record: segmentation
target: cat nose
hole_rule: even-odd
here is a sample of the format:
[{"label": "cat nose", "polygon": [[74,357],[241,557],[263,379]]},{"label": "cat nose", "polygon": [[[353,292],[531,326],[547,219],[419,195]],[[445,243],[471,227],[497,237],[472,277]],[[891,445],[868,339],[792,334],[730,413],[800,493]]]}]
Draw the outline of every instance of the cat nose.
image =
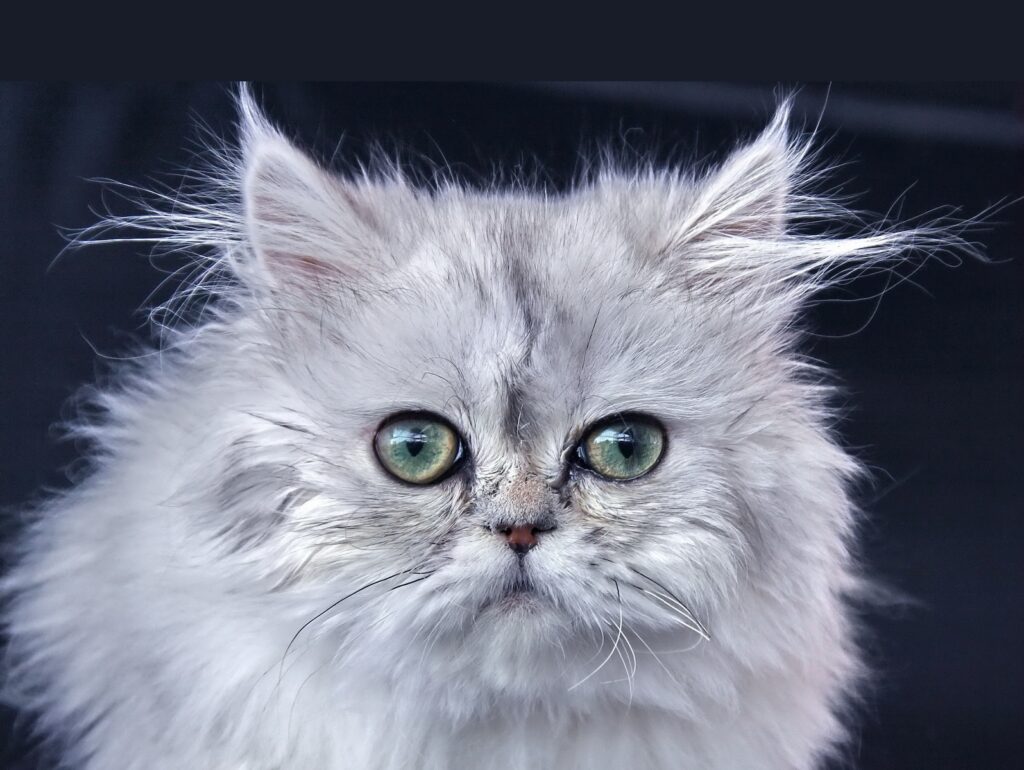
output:
[{"label": "cat nose", "polygon": [[495,527],[495,532],[505,538],[508,545],[517,555],[523,556],[535,547],[539,540],[539,535],[553,530],[557,527],[553,524],[543,524],[539,526],[530,524],[524,525],[508,525]]}]

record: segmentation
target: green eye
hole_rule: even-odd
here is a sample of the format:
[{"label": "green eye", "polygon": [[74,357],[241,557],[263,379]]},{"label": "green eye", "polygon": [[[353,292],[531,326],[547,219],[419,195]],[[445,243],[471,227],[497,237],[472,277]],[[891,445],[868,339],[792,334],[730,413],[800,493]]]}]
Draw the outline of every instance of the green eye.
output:
[{"label": "green eye", "polygon": [[456,431],[440,418],[427,414],[409,414],[387,421],[378,431],[373,442],[377,457],[384,468],[399,479],[414,484],[429,484],[438,480],[453,467],[462,456],[463,448],[461,439]]},{"label": "green eye", "polygon": [[599,423],[591,429],[577,449],[580,464],[606,478],[616,480],[630,480],[644,475],[656,465],[664,452],[665,436],[663,428],[651,419],[636,415],[623,415]]}]

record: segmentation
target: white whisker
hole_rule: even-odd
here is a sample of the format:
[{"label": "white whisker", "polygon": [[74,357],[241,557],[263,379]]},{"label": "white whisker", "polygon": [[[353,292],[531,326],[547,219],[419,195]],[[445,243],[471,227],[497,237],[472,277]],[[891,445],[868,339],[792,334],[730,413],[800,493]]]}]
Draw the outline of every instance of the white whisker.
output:
[{"label": "white whisker", "polygon": [[[571,692],[597,674],[608,662],[618,649],[619,642],[622,637],[623,632],[622,619],[622,607],[620,600],[619,607],[619,620],[617,628],[617,632],[612,649],[597,667],[588,675],[567,689]],[[616,581],[616,587],[618,592],[618,585]]]},{"label": "white whisker", "polygon": [[660,593],[653,592],[643,588],[638,588],[638,590],[651,597],[676,613],[675,617],[679,619],[685,627],[693,631],[706,641],[710,641],[710,636],[704,627],[685,606]]}]

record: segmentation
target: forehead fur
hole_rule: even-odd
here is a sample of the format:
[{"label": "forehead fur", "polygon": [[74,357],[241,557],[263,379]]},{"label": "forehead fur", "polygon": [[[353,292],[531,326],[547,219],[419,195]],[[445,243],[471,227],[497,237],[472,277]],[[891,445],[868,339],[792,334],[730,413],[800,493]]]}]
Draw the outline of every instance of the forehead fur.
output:
[{"label": "forehead fur", "polygon": [[[554,194],[519,183],[472,191],[448,178],[421,185],[387,161],[357,174],[335,175],[304,154],[264,117],[247,90],[239,91],[239,141],[235,146],[214,148],[215,165],[206,173],[206,186],[190,195],[175,191],[172,209],[159,198],[140,216],[106,220],[81,235],[80,242],[106,241],[112,228],[137,240],[197,254],[196,280],[186,283],[170,306],[172,320],[199,298],[206,309],[210,293],[231,304],[248,297],[291,297],[294,307],[307,309],[318,300],[362,296],[394,283],[396,270],[448,271],[451,278],[488,292],[504,270],[520,297],[529,298],[542,285],[548,301],[600,290],[603,296],[636,290],[732,305],[733,315],[746,314],[750,322],[784,329],[814,293],[867,271],[892,269],[901,253],[966,247],[948,225],[896,229],[854,227],[858,219],[815,189],[826,170],[816,162],[813,137],[789,128],[789,103],[783,102],[763,133],[733,150],[717,167],[674,168],[598,163],[567,193]],[[837,228],[845,224],[850,237],[837,237]]]},{"label": "forehead fur", "polygon": [[[565,452],[586,426],[603,417],[627,411],[651,412],[667,420],[711,421],[732,414],[785,373],[772,365],[772,347],[760,328],[747,323],[728,297],[702,298],[665,282],[646,246],[632,239],[622,199],[603,190],[548,201],[524,196],[472,195],[456,192],[434,197],[421,214],[420,233],[405,244],[393,267],[367,284],[358,297],[328,292],[307,324],[337,344],[317,346],[301,365],[318,373],[315,380],[339,384],[346,409],[366,410],[371,422],[398,411],[423,409],[445,415],[468,437],[481,464],[522,453],[548,475],[557,474]],[[764,362],[757,380],[746,376],[751,366]]]},{"label": "forehead fur", "polygon": [[[182,288],[182,302],[212,291],[227,305],[256,310],[292,354],[310,343],[309,329],[331,336],[336,350],[317,352],[324,359],[362,354],[376,365],[349,367],[350,382],[378,383],[376,393],[397,402],[426,397],[428,378],[460,391],[445,395],[467,405],[493,391],[508,424],[530,424],[520,414],[526,400],[540,410],[553,406],[594,415],[602,411],[659,406],[685,413],[696,409],[681,393],[747,388],[743,372],[756,362],[766,370],[792,352],[794,319],[806,301],[822,288],[867,270],[882,269],[902,250],[949,241],[948,233],[926,228],[870,231],[839,239],[829,229],[844,212],[826,198],[814,195],[811,139],[788,128],[788,104],[783,103],[765,130],[712,169],[623,168],[608,164],[566,193],[555,195],[518,186],[473,191],[451,182],[418,187],[393,165],[344,177],[320,167],[268,122],[245,89],[240,92],[240,140],[236,149],[222,151],[223,166],[212,173],[210,195],[179,199],[173,212],[159,209],[121,224],[146,230],[146,239],[200,251],[200,280]],[[420,372],[417,390],[408,386],[412,371]]]},{"label": "forehead fur", "polygon": [[828,200],[812,194],[811,141],[788,128],[788,104],[783,104],[762,134],[740,146],[717,167],[700,169],[623,168],[610,164],[558,196],[520,185],[473,191],[451,182],[419,187],[392,166],[343,177],[321,167],[270,124],[244,89],[240,93],[240,140],[235,150],[222,150],[223,165],[212,173],[209,195],[179,198],[173,211],[159,209],[120,224],[145,230],[146,238],[200,253],[200,280],[182,287],[181,302],[214,292],[213,314],[240,306],[243,316],[259,318],[281,354],[320,374],[319,381],[369,396],[348,409],[432,408],[468,425],[484,425],[513,439],[547,424],[563,443],[580,422],[630,409],[689,419],[709,418],[739,406],[793,371],[794,317],[820,288],[882,265],[900,250],[937,240],[928,229],[866,232],[849,238],[833,238],[823,225],[842,212]]}]

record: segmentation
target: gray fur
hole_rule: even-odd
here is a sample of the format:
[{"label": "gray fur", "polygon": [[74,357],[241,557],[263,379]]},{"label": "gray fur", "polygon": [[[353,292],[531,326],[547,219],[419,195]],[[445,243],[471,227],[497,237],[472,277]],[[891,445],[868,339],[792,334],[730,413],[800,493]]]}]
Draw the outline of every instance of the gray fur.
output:
[{"label": "gray fur", "polygon": [[[104,418],[79,427],[97,445],[95,472],[76,489],[43,505],[8,579],[9,680],[72,766],[96,770],[348,768],[380,769],[669,768],[803,770],[815,767],[846,739],[846,710],[861,674],[851,603],[862,585],[850,552],[856,517],[846,488],[860,468],[832,437],[826,380],[799,352],[798,314],[820,288],[881,265],[906,248],[940,242],[937,230],[873,230],[845,240],[814,235],[802,226],[838,211],[808,192],[810,139],[790,136],[784,105],[765,132],[714,170],[606,170],[567,194],[554,196],[516,187],[472,192],[450,182],[424,190],[392,170],[353,179],[327,173],[287,142],[242,92],[241,143],[211,180],[215,194],[112,223],[132,238],[199,252],[202,279],[182,288],[181,301],[215,298],[197,326],[166,329],[161,353],[125,372],[118,388],[97,393]],[[408,410],[428,410],[448,420],[465,438],[467,462],[443,482],[421,488],[398,482],[375,461],[372,437],[383,420]],[[631,482],[611,482],[573,464],[574,447],[596,421],[625,412],[647,413],[666,427],[668,449],[654,471]],[[546,530],[530,553],[514,555],[499,532],[504,525],[532,522]]]}]

